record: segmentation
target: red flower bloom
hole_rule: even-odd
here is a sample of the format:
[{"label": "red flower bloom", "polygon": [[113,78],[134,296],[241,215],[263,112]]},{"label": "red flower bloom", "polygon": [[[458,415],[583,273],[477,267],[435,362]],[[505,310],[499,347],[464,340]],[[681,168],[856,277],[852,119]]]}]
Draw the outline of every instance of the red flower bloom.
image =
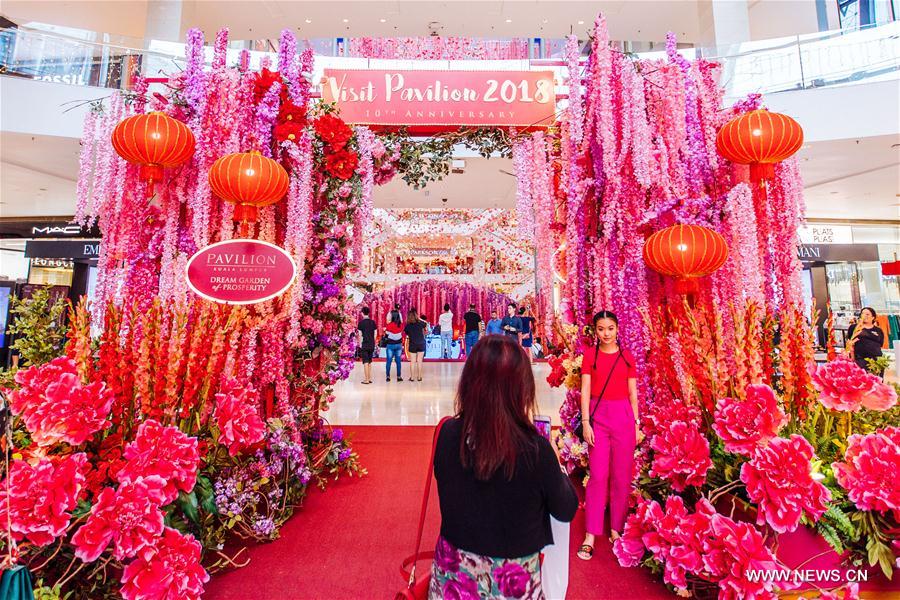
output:
[{"label": "red flower bloom", "polygon": [[774,391],[767,385],[748,385],[746,392],[746,399],[726,398],[720,400],[716,409],[713,429],[723,441],[727,451],[750,456],[757,447],[765,445],[768,441],[777,436],[779,430],[788,423],[788,417],[779,406]]},{"label": "red flower bloom", "polygon": [[203,592],[203,587],[210,577],[200,564],[201,546],[197,540],[189,535],[183,535],[174,529],[166,527],[161,538],[156,545],[147,548],[140,552],[137,558],[125,566],[121,579],[122,583],[121,594],[125,600],[166,600],[170,599],[189,600],[200,598]]},{"label": "red flower bloom", "polygon": [[835,477],[840,485],[847,490],[848,497],[861,510],[873,510],[877,511],[900,510],[900,431],[899,427],[888,427],[864,436],[856,434],[850,436],[843,462],[832,463]]},{"label": "red flower bloom", "polygon": [[199,463],[199,456],[196,438],[188,436],[175,427],[165,427],[153,420],[147,420],[141,424],[134,440],[126,446],[124,454],[127,462],[118,474],[119,482],[124,483],[143,477],[158,476],[165,480],[163,505],[170,503],[177,497],[179,491],[190,492],[195,485]]},{"label": "red flower bloom", "polygon": [[108,417],[115,397],[102,381],[84,385],[77,373],[75,361],[60,356],[48,363],[31,367],[16,373],[15,380],[21,387],[9,394],[10,407],[13,413],[21,416],[33,439],[40,446],[47,446],[63,441],[73,445],[79,445],[90,439],[95,432],[109,425]]},{"label": "red flower bloom", "polygon": [[345,150],[341,150],[331,154],[327,154],[325,158],[325,167],[329,174],[340,179],[345,180],[349,179],[355,172],[358,162],[358,157],[356,153]]},{"label": "red flower bloom", "polygon": [[234,378],[228,378],[223,382],[219,393],[215,394],[216,403],[215,418],[219,431],[218,442],[227,447],[230,455],[234,456],[250,446],[259,442],[264,438],[266,430],[265,424],[257,413],[260,402],[259,394],[251,388],[242,387]]},{"label": "red flower bloom", "polygon": [[327,114],[320,117],[314,121],[314,127],[317,134],[320,138],[336,152],[344,148],[353,135],[353,131],[345,122],[331,114]]},{"label": "red flower bloom", "polygon": [[551,368],[551,372],[547,377],[547,383],[552,387],[558,387],[562,385],[566,378],[567,372],[563,365],[564,357],[560,356],[549,356],[548,361]]},{"label": "red flower bloom", "polygon": [[256,78],[254,82],[254,103],[258,104],[276,81],[281,83],[282,79],[280,72],[263,68],[260,72],[256,74]]},{"label": "red flower bloom", "polygon": [[813,375],[813,385],[819,392],[819,401],[827,408],[835,410],[856,412],[863,407],[874,410],[884,411],[894,406],[897,401],[897,393],[891,386],[883,383],[880,378],[867,372],[852,361],[842,358],[818,366]]},{"label": "red flower bloom", "polygon": [[658,434],[652,439],[651,447],[655,452],[650,475],[667,480],[675,491],[683,491],[687,485],[701,486],[705,481],[706,473],[711,466],[709,443],[696,427],[682,421],[674,421],[667,430]]},{"label": "red flower bloom", "polygon": [[76,549],[75,555],[85,562],[93,562],[102,554],[111,541],[116,545],[112,555],[118,560],[132,557],[145,548],[153,548],[164,527],[164,516],[159,507],[164,499],[165,480],[158,476],[140,477],[123,484],[116,490],[107,487],[99,494],[86,522],[73,536],[71,540]]},{"label": "red flower bloom", "polygon": [[649,502],[641,497],[635,512],[629,515],[624,527],[622,535],[613,543],[613,551],[622,567],[634,567],[640,563],[647,551],[643,539],[644,535],[651,531],[651,524],[649,516],[651,504],[657,504]]},{"label": "red flower bloom", "polygon": [[277,124],[274,129],[274,135],[277,141],[281,142],[286,141],[291,141],[296,143],[300,138],[304,130],[304,126],[302,123],[294,121],[284,121]]},{"label": "red flower bloom", "polygon": [[814,452],[813,448],[805,438],[795,434],[790,439],[780,438],[773,439],[766,448],[758,448],[751,460],[741,467],[741,480],[745,483],[749,498],[759,506],[757,524],[768,523],[776,532],[783,533],[796,530],[804,511],[815,521],[827,510],[826,503],[832,498],[829,490],[821,483],[811,478],[811,462]]},{"label": "red flower bloom", "polygon": [[295,104],[289,100],[285,100],[280,107],[278,118],[279,123],[290,122],[300,125],[304,125],[306,122],[306,107]]},{"label": "red flower bloom", "polygon": [[[42,459],[35,467],[22,460],[13,461],[10,468],[9,479],[0,484],[0,522],[5,527],[10,522],[13,539],[20,540],[26,537],[37,546],[44,546],[65,533],[71,518],[71,512],[77,504],[77,500],[85,482],[86,454],[79,453],[60,459]],[[7,484],[10,489],[7,497]]]}]

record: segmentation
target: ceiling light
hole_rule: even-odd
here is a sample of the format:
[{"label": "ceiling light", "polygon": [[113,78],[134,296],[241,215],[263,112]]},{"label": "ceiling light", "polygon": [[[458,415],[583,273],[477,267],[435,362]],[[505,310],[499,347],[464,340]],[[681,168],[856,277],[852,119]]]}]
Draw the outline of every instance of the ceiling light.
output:
[{"label": "ceiling light", "polygon": [[306,20],[305,18],[305,22],[308,24],[312,23],[312,20],[307,18]]},{"label": "ceiling light", "polygon": [[545,24],[549,23],[548,22],[548,19],[543,19],[542,23]]},{"label": "ceiling light", "polygon": [[349,21],[349,19],[345,18],[341,21],[343,21],[343,23],[348,23]]},{"label": "ceiling light", "polygon": [[511,23],[512,21],[512,19],[508,18],[504,21],[507,23]]},{"label": "ceiling light", "polygon": [[584,21],[583,20],[579,20],[578,23],[579,25],[583,25],[584,23]]},{"label": "ceiling light", "polygon": [[380,21],[382,23],[384,23],[388,20],[384,18],[381,18]]}]

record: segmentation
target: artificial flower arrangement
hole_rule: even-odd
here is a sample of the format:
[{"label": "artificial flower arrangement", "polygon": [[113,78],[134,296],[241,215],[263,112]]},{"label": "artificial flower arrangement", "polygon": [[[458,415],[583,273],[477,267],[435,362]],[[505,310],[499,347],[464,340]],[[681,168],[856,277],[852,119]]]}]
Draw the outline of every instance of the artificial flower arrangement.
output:
[{"label": "artificial flower arrangement", "polygon": [[[846,568],[874,567],[890,579],[900,554],[898,514],[900,510],[900,486],[895,475],[900,465],[897,390],[842,356],[817,367],[807,354],[801,382],[785,379],[788,340],[771,343],[775,319],[761,319],[758,307],[750,303],[729,315],[739,326],[730,336],[716,323],[723,318],[698,305],[644,320],[656,355],[652,399],[643,406],[642,427],[647,439],[638,449],[634,507],[621,538],[613,548],[622,566],[643,565],[663,574],[664,581],[678,590],[701,596],[716,589],[720,598],[774,598],[777,592],[792,588],[792,582],[763,581],[747,576],[750,569],[787,569],[800,561],[779,551],[778,537],[805,527],[821,536],[834,551],[834,562]],[[550,385],[565,385],[570,395],[560,410],[562,426],[556,443],[570,470],[588,467],[572,431],[580,418],[580,385],[571,355],[551,359]],[[857,598],[858,587],[854,582],[840,593]],[[837,592],[820,583],[823,598]],[[723,357],[726,345],[734,351],[730,358]]]},{"label": "artificial flower arrangement", "polygon": [[[363,472],[340,430],[306,422],[313,417],[294,406],[278,405],[277,415],[264,419],[260,395],[237,368],[234,349],[217,352],[226,335],[228,315],[209,304],[163,308],[156,303],[148,314],[107,307],[107,326],[97,341],[90,338],[90,316],[83,303],[73,310],[65,355],[18,371],[7,399],[16,423],[6,449],[13,459],[0,488],[0,516],[9,526],[14,560],[30,567],[44,592],[94,598],[118,592],[125,598],[164,597],[199,598],[210,571],[240,564],[240,550],[231,556],[222,550],[229,539],[270,540],[302,500],[311,481],[323,482],[330,474]],[[165,343],[157,326],[167,319],[176,324],[169,334],[187,343]],[[188,314],[211,328],[187,330]],[[133,334],[136,325],[147,333],[140,341]]]}]

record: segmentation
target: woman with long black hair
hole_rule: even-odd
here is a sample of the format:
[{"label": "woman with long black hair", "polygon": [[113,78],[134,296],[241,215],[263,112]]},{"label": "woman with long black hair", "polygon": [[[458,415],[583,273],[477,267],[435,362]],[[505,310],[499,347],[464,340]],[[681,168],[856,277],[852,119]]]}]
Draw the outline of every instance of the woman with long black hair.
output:
[{"label": "woman with long black hair", "polygon": [[441,527],[433,564],[429,598],[515,598],[537,600],[544,598],[540,574],[540,549],[553,542],[550,517],[566,522],[573,520],[578,503],[574,488],[561,468],[551,443],[538,432],[532,420],[536,409],[534,376],[526,353],[513,336],[488,335],[475,344],[466,362],[459,382],[456,403],[457,416],[443,425],[437,441],[434,465],[441,511]]},{"label": "woman with long black hair", "polygon": [[593,316],[594,345],[585,349],[582,359],[582,376],[581,407],[584,438],[590,447],[589,456],[590,476],[586,487],[585,506],[586,536],[577,554],[582,560],[589,560],[593,556],[595,538],[604,532],[604,515],[609,504],[611,540],[618,538],[623,528],[628,507],[628,498],[633,472],[633,457],[637,441],[640,436],[636,378],[633,355],[620,347],[618,340],[618,320],[614,312],[600,311]]},{"label": "woman with long black hair", "polygon": [[859,314],[859,321],[848,331],[849,339],[848,345],[850,357],[862,368],[870,373],[871,369],[868,364],[869,359],[873,360],[882,356],[882,347],[884,343],[885,333],[876,323],[877,314],[872,307],[864,307]]}]

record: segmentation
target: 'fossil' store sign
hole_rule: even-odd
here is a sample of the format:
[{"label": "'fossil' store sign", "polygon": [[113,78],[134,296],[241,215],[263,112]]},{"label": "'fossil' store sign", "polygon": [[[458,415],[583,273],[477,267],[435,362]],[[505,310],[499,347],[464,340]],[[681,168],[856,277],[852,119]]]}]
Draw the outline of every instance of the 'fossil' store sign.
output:
[{"label": "'fossil' store sign", "polygon": [[552,71],[450,71],[325,69],[322,84],[322,96],[325,102],[336,103],[340,110],[340,117],[349,123],[370,125],[426,127],[493,126],[524,126],[545,127],[553,124],[556,110],[555,84]]}]

